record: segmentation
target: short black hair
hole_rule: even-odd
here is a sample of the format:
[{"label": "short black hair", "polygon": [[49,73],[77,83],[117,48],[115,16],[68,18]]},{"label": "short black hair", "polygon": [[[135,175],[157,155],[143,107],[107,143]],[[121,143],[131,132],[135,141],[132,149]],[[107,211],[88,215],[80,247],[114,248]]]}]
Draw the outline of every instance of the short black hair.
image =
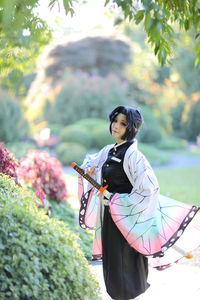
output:
[{"label": "short black hair", "polygon": [[135,137],[138,132],[138,131],[142,124],[143,120],[142,114],[141,113],[138,109],[134,109],[130,107],[126,106],[117,106],[109,115],[110,125],[109,129],[111,134],[112,134],[111,126],[117,115],[121,113],[125,115],[126,117],[127,123],[126,130],[125,134],[120,138],[123,140],[132,141]]}]

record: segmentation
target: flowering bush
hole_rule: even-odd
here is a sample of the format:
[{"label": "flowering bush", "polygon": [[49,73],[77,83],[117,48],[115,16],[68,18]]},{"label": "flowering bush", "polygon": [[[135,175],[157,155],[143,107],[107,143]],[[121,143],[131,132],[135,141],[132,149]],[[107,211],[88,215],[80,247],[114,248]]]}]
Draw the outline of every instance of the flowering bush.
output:
[{"label": "flowering bush", "polygon": [[38,150],[29,150],[25,158],[20,159],[20,166],[18,170],[18,177],[27,183],[31,185],[32,189],[35,191],[37,196],[42,200],[46,197],[46,198],[54,200],[58,203],[61,202],[65,202],[68,195],[67,192],[65,183],[63,179],[63,175],[62,166],[60,162],[56,158],[52,157],[46,152],[41,152]]},{"label": "flowering bush", "polygon": [[18,179],[17,178],[17,174],[16,170],[19,164],[18,162],[12,155],[8,150],[3,144],[4,143],[0,143],[0,172],[9,176],[13,178],[15,182],[15,183],[19,185]]}]

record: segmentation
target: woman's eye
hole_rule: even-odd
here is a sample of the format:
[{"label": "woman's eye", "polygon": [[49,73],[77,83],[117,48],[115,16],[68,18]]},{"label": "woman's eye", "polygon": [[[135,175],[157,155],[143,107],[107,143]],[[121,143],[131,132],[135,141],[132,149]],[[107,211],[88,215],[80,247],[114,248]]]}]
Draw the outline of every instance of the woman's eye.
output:
[{"label": "woman's eye", "polygon": [[128,125],[124,123],[120,123],[124,126],[126,126]]}]

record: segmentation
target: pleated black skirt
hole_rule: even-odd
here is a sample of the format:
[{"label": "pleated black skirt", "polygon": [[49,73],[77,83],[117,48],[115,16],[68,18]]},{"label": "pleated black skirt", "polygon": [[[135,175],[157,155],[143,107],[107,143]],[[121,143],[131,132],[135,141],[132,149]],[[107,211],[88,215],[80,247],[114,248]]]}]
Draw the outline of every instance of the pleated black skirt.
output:
[{"label": "pleated black skirt", "polygon": [[103,257],[103,271],[106,288],[108,293],[112,299],[123,300],[133,299],[145,292],[149,285],[147,282],[148,270],[148,259],[144,256],[136,251],[131,247],[129,245],[113,221],[109,211],[109,207],[105,205],[102,233]]}]

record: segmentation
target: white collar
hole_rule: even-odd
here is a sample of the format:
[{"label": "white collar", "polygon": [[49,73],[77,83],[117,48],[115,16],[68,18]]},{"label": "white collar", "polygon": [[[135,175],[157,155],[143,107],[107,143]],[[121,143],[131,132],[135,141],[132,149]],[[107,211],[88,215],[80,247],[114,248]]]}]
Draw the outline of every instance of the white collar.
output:
[{"label": "white collar", "polygon": [[116,151],[118,149],[116,148],[127,142],[126,140],[118,144],[114,145],[114,150]]}]

